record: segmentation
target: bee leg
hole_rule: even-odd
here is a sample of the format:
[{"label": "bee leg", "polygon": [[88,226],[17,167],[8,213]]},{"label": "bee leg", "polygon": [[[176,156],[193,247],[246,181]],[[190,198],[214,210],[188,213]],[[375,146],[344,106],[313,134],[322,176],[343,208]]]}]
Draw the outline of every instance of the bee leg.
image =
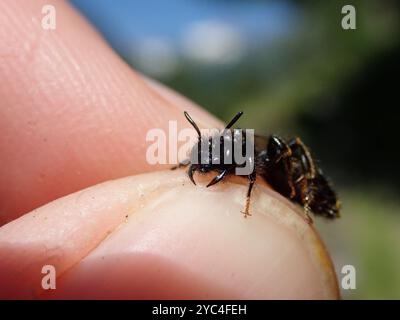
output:
[{"label": "bee leg", "polygon": [[195,165],[191,164],[188,170],[188,175],[193,184],[196,185],[196,184],[193,177],[194,172],[197,170],[197,165]]},{"label": "bee leg", "polygon": [[213,180],[210,181],[206,187],[208,188],[209,187],[217,183],[222,180],[225,176],[227,172],[227,170],[223,170],[220,174],[214,177]]},{"label": "bee leg", "polygon": [[290,148],[286,142],[279,137],[275,135],[272,135],[269,139],[267,147],[267,151],[268,157],[271,162],[275,164],[279,162],[283,159],[285,159],[289,158],[292,154],[292,152]]},{"label": "bee leg", "polygon": [[315,162],[309,150],[304,144],[301,140],[301,139],[297,137],[292,139],[288,142],[289,147],[293,150],[297,149],[300,154],[301,152],[301,158],[300,156],[302,166],[305,173],[306,171],[307,174],[307,178],[310,179],[314,179],[317,173],[317,170]]},{"label": "bee leg", "polygon": [[188,159],[186,159],[184,160],[177,165],[172,167],[170,170],[174,170],[184,167],[188,166],[190,164],[190,160]]},{"label": "bee leg", "polygon": [[294,182],[297,186],[299,186],[302,191],[300,192],[301,198],[302,196],[301,202],[303,205],[303,210],[305,218],[308,224],[312,224],[313,220],[310,215],[312,211],[310,206],[311,200],[312,199],[310,194],[306,191],[308,187],[308,183],[306,178],[304,175],[300,175]]},{"label": "bee leg", "polygon": [[312,212],[310,207],[308,203],[308,200],[304,206],[304,212],[305,218],[307,223],[311,225],[312,223],[313,225],[313,220],[311,216],[310,215],[311,211]]},{"label": "bee leg", "polygon": [[[290,191],[289,198],[292,199],[296,196],[295,182],[291,179],[293,178],[288,178],[288,185],[290,189]],[[291,172],[292,170],[292,168],[290,160],[287,158],[285,159],[284,160],[284,164],[286,172]]]},{"label": "bee leg", "polygon": [[252,190],[256,180],[256,175],[254,171],[253,173],[248,176],[249,180],[249,184],[246,197],[246,201],[244,211],[241,212],[243,213],[245,218],[247,218],[247,216],[251,216],[251,215],[249,211],[251,194]]},{"label": "bee leg", "polygon": [[[290,173],[292,172],[292,165],[290,159],[292,155],[292,151],[290,147],[286,142],[276,135],[272,135],[269,139],[267,153],[269,158],[272,163],[277,164],[278,162],[282,162],[285,169],[285,172]],[[288,178],[288,186],[290,189],[289,199],[293,199],[296,195],[296,191],[295,187],[294,182],[291,178]]]}]

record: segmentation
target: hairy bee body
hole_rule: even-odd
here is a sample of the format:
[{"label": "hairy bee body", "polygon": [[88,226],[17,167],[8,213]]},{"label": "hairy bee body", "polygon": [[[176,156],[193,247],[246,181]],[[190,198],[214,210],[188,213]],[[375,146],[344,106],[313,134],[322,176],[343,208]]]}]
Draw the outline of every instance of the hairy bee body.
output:
[{"label": "hairy bee body", "polygon": [[[247,175],[249,182],[244,212],[245,218],[250,214],[249,210],[251,193],[257,178],[263,179],[276,191],[293,202],[300,204],[304,209],[306,213],[310,212],[331,219],[339,217],[340,204],[333,189],[314,159],[309,150],[300,139],[296,138],[286,141],[276,135],[266,136],[255,135],[251,144],[254,150],[245,160],[252,165],[252,169]],[[239,163],[232,155],[235,151],[233,146],[239,146],[243,150],[247,150],[248,138],[242,131],[240,138],[233,133],[232,125],[240,118],[242,112],[238,113],[224,129],[226,140],[221,136],[206,137],[201,135],[200,130],[190,116],[185,112],[186,117],[198,133],[198,142],[191,152],[192,161],[188,161],[183,165],[189,165],[188,174],[191,181],[195,184],[193,176],[195,172],[206,173],[212,171],[218,174],[207,184],[207,188],[219,182],[228,176],[235,174],[236,169],[244,167],[244,163]],[[224,148],[228,142],[233,148]],[[220,152],[214,152],[217,148]],[[205,159],[208,161],[200,161]]]}]

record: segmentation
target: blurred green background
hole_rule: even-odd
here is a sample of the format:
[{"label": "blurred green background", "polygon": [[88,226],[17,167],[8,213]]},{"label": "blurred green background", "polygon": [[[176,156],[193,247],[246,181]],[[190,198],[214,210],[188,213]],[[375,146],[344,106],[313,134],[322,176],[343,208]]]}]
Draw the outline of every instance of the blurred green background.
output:
[{"label": "blurred green background", "polygon": [[[400,55],[400,1],[377,0],[351,1],[283,1],[193,0],[149,1],[73,0],[73,4],[91,20],[126,61],[135,68],[175,89],[226,121],[240,109],[246,114],[240,121],[240,127],[254,128],[260,134],[277,133],[284,137],[300,136],[311,148],[337,189],[343,204],[342,218],[332,223],[316,218],[316,224],[332,254],[340,282],[342,265],[355,265],[357,273],[357,290],[342,290],[343,297],[350,299],[400,299],[400,240],[399,157],[398,142]],[[352,4],[356,10],[356,30],[344,30],[341,25],[343,5]]]}]

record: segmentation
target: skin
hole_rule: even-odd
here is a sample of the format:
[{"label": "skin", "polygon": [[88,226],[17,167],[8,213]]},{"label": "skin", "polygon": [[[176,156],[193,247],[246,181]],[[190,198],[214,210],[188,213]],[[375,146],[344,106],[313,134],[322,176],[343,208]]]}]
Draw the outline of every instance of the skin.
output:
[{"label": "skin", "polygon": [[[234,177],[210,188],[204,188],[212,176],[195,176],[199,186],[193,186],[183,170],[169,171],[166,166],[149,165],[145,158],[147,130],[154,128],[167,129],[169,120],[178,120],[178,129],[191,127],[183,116],[183,110],[187,110],[201,128],[222,127],[222,123],[197,106],[165,87],[131,70],[105,43],[89,24],[65,1],[0,1],[0,79],[7,79],[0,84],[0,156],[2,160],[0,181],[0,298],[145,298],[330,299],[339,298],[336,278],[329,256],[314,229],[306,220],[301,210],[262,183],[256,184],[250,208],[252,216],[244,219],[242,213],[248,180]],[[41,9],[44,4],[53,4],[57,11],[57,30],[44,31],[40,25]],[[41,288],[42,276],[41,269],[44,264],[54,265],[57,273],[57,290],[45,291]]]}]

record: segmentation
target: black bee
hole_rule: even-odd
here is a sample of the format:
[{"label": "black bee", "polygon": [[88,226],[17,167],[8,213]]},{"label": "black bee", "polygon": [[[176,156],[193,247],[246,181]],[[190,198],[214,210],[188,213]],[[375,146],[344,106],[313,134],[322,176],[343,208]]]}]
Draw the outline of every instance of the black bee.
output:
[{"label": "black bee", "polygon": [[[308,149],[299,138],[296,138],[286,141],[276,135],[266,136],[255,135],[252,144],[254,149],[253,156],[248,156],[247,161],[253,165],[252,170],[247,176],[249,183],[243,215],[246,217],[250,215],[249,209],[251,193],[257,177],[264,179],[274,190],[290,200],[301,205],[304,209],[307,216],[309,212],[331,219],[339,217],[340,204],[335,193]],[[247,142],[243,131],[238,135],[234,134],[232,127],[244,112],[239,112],[229,123],[224,130],[225,136],[229,138],[225,141],[222,135],[217,138],[202,136],[198,127],[188,113],[184,112],[185,116],[198,133],[198,144],[191,149],[191,160],[183,161],[178,167],[190,165],[188,171],[189,178],[195,184],[193,174],[197,171],[203,174],[214,170],[217,174],[206,187],[214,185],[230,175],[235,174],[236,169],[245,165],[244,163],[238,163],[232,156],[233,148],[224,148],[227,141],[232,143],[234,149],[235,141],[241,143],[241,150],[245,150]],[[217,148],[220,149],[217,157],[212,151]],[[202,162],[204,158],[209,161]]]}]

